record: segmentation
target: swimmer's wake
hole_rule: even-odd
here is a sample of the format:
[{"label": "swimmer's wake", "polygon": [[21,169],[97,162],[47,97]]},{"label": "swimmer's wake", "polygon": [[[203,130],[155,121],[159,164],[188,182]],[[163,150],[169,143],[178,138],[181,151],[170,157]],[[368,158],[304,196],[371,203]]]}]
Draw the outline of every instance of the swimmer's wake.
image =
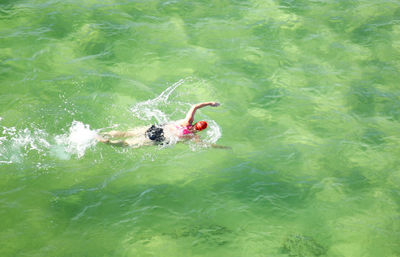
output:
[{"label": "swimmer's wake", "polygon": [[0,164],[9,164],[22,162],[28,155],[37,154],[39,158],[39,163],[47,156],[54,156],[60,159],[69,159],[73,154],[80,158],[84,155],[86,150],[94,146],[97,142],[95,138],[99,131],[90,129],[90,126],[78,121],[73,121],[68,131],[64,134],[52,136],[42,129],[36,128],[17,129],[14,127],[10,127],[0,126],[1,130],[0,137]]},{"label": "swimmer's wake", "polygon": [[[0,164],[10,164],[23,162],[26,157],[33,154],[38,156],[38,165],[48,162],[48,157],[51,156],[64,160],[70,159],[73,156],[80,158],[84,156],[86,151],[96,145],[98,141],[105,143],[135,147],[154,144],[173,145],[179,141],[191,140],[197,144],[218,147],[215,143],[221,136],[221,130],[217,123],[212,119],[208,119],[208,122],[200,122],[193,124],[194,120],[194,116],[197,110],[206,106],[217,107],[219,104],[215,102],[208,102],[195,105],[191,108],[184,119],[176,121],[170,121],[170,117],[161,110],[161,109],[170,104],[169,99],[173,92],[186,81],[182,79],[166,89],[156,98],[135,104],[130,110],[132,114],[141,120],[148,122],[154,120],[155,124],[142,127],[133,128],[127,131],[111,131],[104,133],[99,132],[108,128],[95,129],[91,129],[89,125],[79,121],[73,121],[67,131],[63,134],[53,135],[48,134],[45,130],[34,127],[22,129],[18,129],[11,127],[0,126]],[[205,129],[207,127],[207,132],[204,139],[201,139],[197,133]],[[178,102],[173,103],[186,106],[187,104]]]}]

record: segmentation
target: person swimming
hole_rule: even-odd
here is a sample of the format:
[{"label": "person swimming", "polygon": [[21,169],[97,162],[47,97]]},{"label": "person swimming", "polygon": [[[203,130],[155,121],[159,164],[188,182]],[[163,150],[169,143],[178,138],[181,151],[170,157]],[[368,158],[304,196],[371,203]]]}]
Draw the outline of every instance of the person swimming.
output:
[{"label": "person swimming", "polygon": [[[197,133],[207,128],[207,122],[201,121],[193,124],[196,111],[201,108],[208,106],[216,107],[220,105],[218,102],[204,102],[192,106],[184,119],[161,125],[154,125],[134,128],[127,131],[112,131],[101,134],[97,139],[99,142],[122,146],[139,147],[144,145],[165,144],[174,141],[179,141],[191,139],[195,139],[197,141],[201,141]],[[212,144],[211,146],[218,148],[225,148],[225,147]],[[125,138],[123,139],[113,139],[115,138]]]}]

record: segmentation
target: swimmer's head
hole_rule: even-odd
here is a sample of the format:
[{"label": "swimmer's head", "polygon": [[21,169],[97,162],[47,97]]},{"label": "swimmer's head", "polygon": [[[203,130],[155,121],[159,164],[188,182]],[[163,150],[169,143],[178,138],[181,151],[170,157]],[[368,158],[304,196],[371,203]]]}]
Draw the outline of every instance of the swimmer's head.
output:
[{"label": "swimmer's head", "polygon": [[207,123],[204,121],[200,121],[196,123],[195,124],[194,126],[196,130],[199,131],[203,130],[207,128]]}]

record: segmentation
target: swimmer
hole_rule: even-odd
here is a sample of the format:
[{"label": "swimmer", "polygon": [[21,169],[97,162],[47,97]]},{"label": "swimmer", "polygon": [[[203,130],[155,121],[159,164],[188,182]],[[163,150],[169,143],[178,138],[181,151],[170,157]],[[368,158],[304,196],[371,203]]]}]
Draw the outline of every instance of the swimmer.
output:
[{"label": "swimmer", "polygon": [[[176,121],[170,123],[159,125],[154,125],[134,128],[127,131],[112,131],[104,133],[96,139],[100,142],[120,146],[127,146],[135,148],[146,145],[162,144],[174,141],[179,141],[193,139],[197,142],[200,142],[200,138],[197,133],[207,128],[207,123],[204,121],[200,121],[193,124],[196,111],[201,108],[208,106],[216,107],[220,105],[218,102],[206,102],[197,104],[191,107],[186,116],[185,119]],[[217,148],[230,148],[228,147],[211,144],[212,147]]]}]

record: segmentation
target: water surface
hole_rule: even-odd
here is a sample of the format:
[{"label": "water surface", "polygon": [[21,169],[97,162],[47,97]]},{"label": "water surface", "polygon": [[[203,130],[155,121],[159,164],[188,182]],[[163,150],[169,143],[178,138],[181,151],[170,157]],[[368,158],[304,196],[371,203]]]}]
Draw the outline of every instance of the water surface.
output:
[{"label": "water surface", "polygon": [[[400,93],[398,82],[400,63],[400,1],[293,1],[289,0],[273,1],[153,1],[1,0],[0,8],[0,256],[326,256],[400,256],[400,204]],[[221,107],[201,109],[195,118],[207,120],[211,126],[203,136],[203,140],[229,146],[232,150],[205,148],[191,142],[164,147],[120,148],[96,143],[93,139],[96,132],[153,124],[183,118],[191,105],[203,101],[219,101]]]}]

